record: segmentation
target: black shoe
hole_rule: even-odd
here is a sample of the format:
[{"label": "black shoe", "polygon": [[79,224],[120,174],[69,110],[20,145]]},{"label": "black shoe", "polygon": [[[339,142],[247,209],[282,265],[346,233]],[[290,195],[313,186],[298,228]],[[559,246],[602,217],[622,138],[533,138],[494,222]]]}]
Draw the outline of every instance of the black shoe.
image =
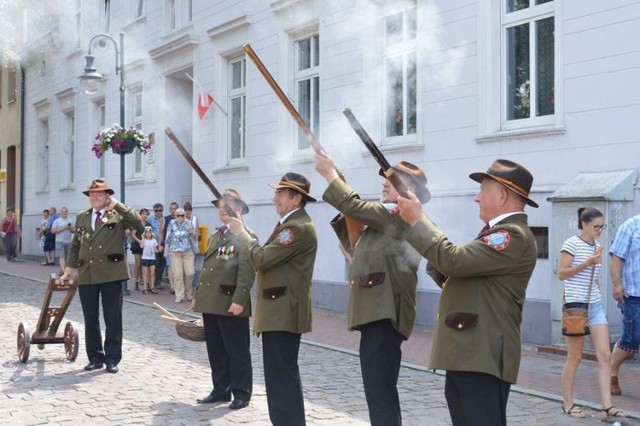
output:
[{"label": "black shoe", "polygon": [[84,370],[87,371],[91,371],[99,369],[102,369],[104,365],[102,362],[90,362],[89,364],[85,365]]},{"label": "black shoe", "polygon": [[237,409],[241,409],[247,407],[249,404],[249,400],[239,399],[241,398],[237,398],[233,400],[233,402],[229,405],[229,409],[235,410]]},{"label": "black shoe", "polygon": [[175,295],[175,291],[173,290],[171,290],[170,293],[171,295]]},{"label": "black shoe", "polygon": [[205,397],[201,399],[197,399],[197,403],[202,404],[206,404],[218,402],[227,402],[231,401],[231,394],[229,391],[228,393],[222,394],[216,394],[212,393]]},{"label": "black shoe", "polygon": [[119,371],[117,365],[112,363],[108,363],[106,369],[107,372],[114,374],[118,372]]}]

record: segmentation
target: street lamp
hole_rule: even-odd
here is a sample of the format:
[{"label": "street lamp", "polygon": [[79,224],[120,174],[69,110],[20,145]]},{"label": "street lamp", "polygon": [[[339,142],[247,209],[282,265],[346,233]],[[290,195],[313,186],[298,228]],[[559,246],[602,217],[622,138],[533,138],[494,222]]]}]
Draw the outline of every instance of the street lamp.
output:
[{"label": "street lamp", "polygon": [[[106,44],[105,40],[109,40],[113,45],[115,49],[116,59],[116,75],[120,74],[120,84],[119,88],[120,96],[120,127],[125,129],[125,96],[124,73],[124,33],[120,31],[120,47],[110,35],[102,33],[96,35],[90,40],[88,48],[88,53],[85,57],[86,63],[84,70],[84,74],[79,77],[81,84],[85,89],[85,94],[95,94],[106,81],[105,77],[97,71],[93,64],[95,57],[91,54],[91,50],[93,43],[96,39],[100,39],[101,47]],[[125,203],[125,151],[120,151],[120,184],[121,190],[120,201]]]}]

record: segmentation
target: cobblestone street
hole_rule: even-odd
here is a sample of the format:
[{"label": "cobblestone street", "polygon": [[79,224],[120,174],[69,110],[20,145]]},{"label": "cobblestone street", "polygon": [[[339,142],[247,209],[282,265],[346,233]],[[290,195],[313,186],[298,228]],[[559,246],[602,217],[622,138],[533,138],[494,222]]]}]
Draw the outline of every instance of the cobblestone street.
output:
[{"label": "cobblestone street", "polygon": [[[177,336],[172,324],[162,321],[159,312],[147,306],[124,302],[124,338],[123,357],[118,375],[109,374],[104,371],[85,372],[82,368],[87,361],[84,351],[84,333],[79,298],[75,297],[61,325],[73,320],[80,330],[80,352],[76,362],[66,361],[63,345],[49,344],[42,351],[32,344],[30,358],[26,364],[19,363],[16,354],[16,330],[21,321],[34,330],[46,288],[43,283],[0,274],[0,338],[1,368],[0,425],[30,425],[45,424],[68,425],[89,424],[93,425],[116,424],[178,425],[210,424],[229,425],[269,425],[263,378],[260,339],[253,337],[254,394],[249,407],[238,411],[230,411],[225,403],[217,406],[195,404],[196,398],[205,396],[211,389],[211,379],[204,344],[187,341]],[[368,417],[357,357],[351,354],[304,343],[299,354],[308,425],[367,425]],[[404,425],[450,425],[448,412],[443,393],[444,380],[442,376],[417,369],[402,368],[399,385]],[[509,401],[508,414],[510,424],[542,425],[603,424],[594,411],[586,410],[590,418],[579,420],[561,415],[558,402],[513,391]],[[634,420],[620,424],[637,424]],[[59,304],[55,297],[51,305]]]}]

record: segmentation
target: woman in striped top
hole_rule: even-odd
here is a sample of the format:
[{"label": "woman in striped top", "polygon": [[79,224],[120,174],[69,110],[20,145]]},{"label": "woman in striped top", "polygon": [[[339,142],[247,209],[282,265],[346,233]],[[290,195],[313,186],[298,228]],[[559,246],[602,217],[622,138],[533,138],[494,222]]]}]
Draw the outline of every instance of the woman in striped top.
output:
[{"label": "woman in striped top", "polygon": [[[608,325],[599,288],[599,275],[602,267],[601,262],[602,246],[596,242],[605,227],[603,214],[597,209],[592,207],[580,207],[578,211],[578,226],[580,233],[567,239],[562,246],[557,274],[559,279],[564,281],[564,293],[565,303],[589,303],[589,323],[591,343],[595,351],[598,364],[598,380],[603,414],[607,416],[625,417],[625,412],[614,407],[612,403],[609,384],[610,370],[610,341]],[[573,393],[576,371],[582,358],[584,342],[584,336],[565,336],[567,348],[567,359],[562,374],[563,402],[563,413],[574,417],[582,418],[586,415],[573,403]]]}]

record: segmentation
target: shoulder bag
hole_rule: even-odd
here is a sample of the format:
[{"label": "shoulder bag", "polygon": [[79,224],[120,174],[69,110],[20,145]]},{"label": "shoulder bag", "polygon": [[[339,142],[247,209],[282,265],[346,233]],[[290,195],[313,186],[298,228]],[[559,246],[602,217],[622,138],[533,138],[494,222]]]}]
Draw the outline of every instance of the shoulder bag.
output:
[{"label": "shoulder bag", "polygon": [[[596,265],[593,265],[591,272],[590,279],[589,290],[587,299],[587,303],[575,302],[569,303],[565,303],[565,298],[563,292],[562,330],[562,335],[567,336],[584,336],[590,334],[588,319],[588,311],[590,298],[595,270]],[[597,245],[593,252],[596,253]]]}]

